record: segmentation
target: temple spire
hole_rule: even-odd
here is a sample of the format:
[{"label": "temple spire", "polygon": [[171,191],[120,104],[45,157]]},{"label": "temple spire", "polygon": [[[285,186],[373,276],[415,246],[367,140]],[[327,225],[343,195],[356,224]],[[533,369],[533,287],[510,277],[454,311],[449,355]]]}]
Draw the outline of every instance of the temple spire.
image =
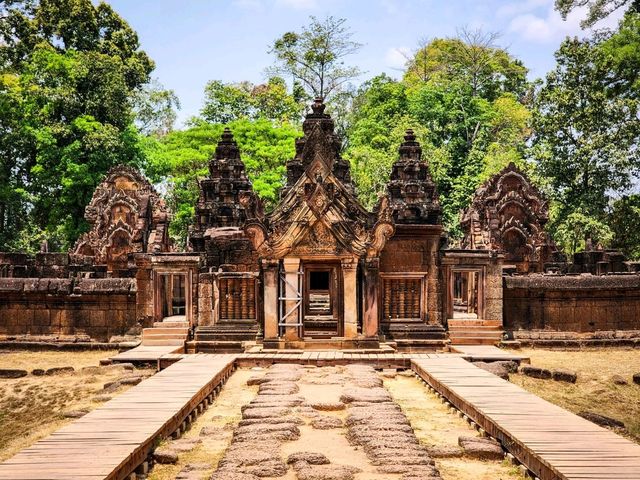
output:
[{"label": "temple spire", "polygon": [[389,196],[395,222],[401,224],[441,224],[441,209],[435,184],[430,174],[427,163],[422,160],[422,149],[412,129],[408,129],[405,134],[404,139],[399,148],[399,156],[393,166],[388,187]]}]

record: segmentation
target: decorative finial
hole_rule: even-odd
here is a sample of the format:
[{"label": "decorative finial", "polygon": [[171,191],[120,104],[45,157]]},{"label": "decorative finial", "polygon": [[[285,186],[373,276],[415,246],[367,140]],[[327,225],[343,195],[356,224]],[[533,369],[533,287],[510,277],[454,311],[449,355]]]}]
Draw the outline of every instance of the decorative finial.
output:
[{"label": "decorative finial", "polygon": [[405,134],[404,138],[406,142],[414,142],[416,139],[416,137],[413,130],[411,129],[407,129]]},{"label": "decorative finial", "polygon": [[323,115],[326,107],[324,103],[323,102],[323,98],[318,96],[314,100],[313,104],[311,105],[314,115]]},{"label": "decorative finial", "polygon": [[224,143],[229,143],[234,142],[234,139],[233,134],[229,127],[225,127],[221,137],[221,142]]}]

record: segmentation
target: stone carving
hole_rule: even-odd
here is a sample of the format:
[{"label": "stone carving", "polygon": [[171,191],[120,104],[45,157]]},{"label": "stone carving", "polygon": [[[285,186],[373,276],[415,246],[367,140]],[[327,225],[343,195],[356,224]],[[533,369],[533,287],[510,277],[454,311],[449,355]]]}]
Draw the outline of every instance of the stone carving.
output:
[{"label": "stone carving", "polygon": [[94,264],[108,266],[108,270],[125,268],[129,253],[159,253],[171,250],[171,242],[168,235],[169,215],[163,201],[150,183],[135,168],[122,165],[112,168],[103,181],[96,189],[90,203],[85,209],[85,218],[91,225],[91,230],[80,237],[72,250],[72,254],[94,257]]},{"label": "stone carving", "polygon": [[219,238],[223,229],[228,237],[230,232],[236,232],[235,237],[242,236],[241,228],[248,218],[262,216],[262,206],[260,201],[253,191],[251,183],[247,177],[244,164],[241,159],[239,149],[230,129],[225,128],[214,155],[209,164],[210,176],[200,182],[200,194],[195,209],[195,223],[189,233],[189,239],[192,250],[202,252],[207,250],[207,245],[215,238]]},{"label": "stone carving", "polygon": [[288,255],[303,255],[311,253],[321,255],[332,255],[377,256],[395,230],[387,197],[382,198],[376,215],[366,211],[359,203],[354,193],[348,164],[339,156],[339,142],[334,132],[334,122],[324,111],[325,106],[318,98],[312,106],[313,112],[307,116],[303,124],[304,137],[296,142],[297,156],[287,164],[288,178],[280,202],[273,212],[267,216],[257,215],[247,220],[244,229],[261,257],[282,258]]},{"label": "stone carving", "polygon": [[437,225],[441,224],[441,209],[435,183],[432,179],[426,162],[422,160],[422,149],[413,132],[410,128],[406,133],[405,140],[399,148],[399,159],[393,164],[390,180],[387,187],[389,194],[394,221],[398,224],[426,224]]},{"label": "stone carving", "polygon": [[515,265],[519,272],[542,271],[545,263],[550,261],[556,248],[544,228],[548,220],[548,204],[536,187],[532,185],[527,177],[511,162],[509,165],[478,188],[470,207],[463,212],[461,222],[464,233],[462,247],[470,249],[493,249],[501,251],[505,254],[505,265]]}]

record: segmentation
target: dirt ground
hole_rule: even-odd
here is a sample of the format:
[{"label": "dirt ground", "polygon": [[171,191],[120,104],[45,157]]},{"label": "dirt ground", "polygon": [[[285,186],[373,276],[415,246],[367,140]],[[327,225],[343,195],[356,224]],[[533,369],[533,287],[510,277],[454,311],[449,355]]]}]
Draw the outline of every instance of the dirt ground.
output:
[{"label": "dirt ground", "polygon": [[[151,375],[153,370],[126,371],[121,368],[97,368],[100,359],[114,355],[118,351],[54,352],[9,351],[0,353],[0,368],[32,370],[71,366],[75,369],[74,373],[64,373],[48,376],[37,376],[31,375],[16,379],[0,379],[0,462],[73,420],[63,416],[67,412],[81,410],[89,411],[101,405],[103,401],[95,401],[95,397],[103,394],[103,385],[123,377],[138,375]],[[115,395],[126,390],[129,386],[121,386],[115,392],[104,395]],[[94,367],[83,371],[82,367]]]},{"label": "dirt ground", "polygon": [[[632,374],[640,372],[640,351],[632,349],[607,348],[605,349],[585,349],[577,351],[570,351],[535,349],[513,350],[514,354],[529,356],[533,366],[551,369],[565,369],[575,371],[578,377],[576,384],[536,379],[518,374],[512,374],[510,378],[512,382],[537,395],[574,413],[587,410],[623,421],[627,428],[629,438],[640,443],[640,386],[632,383]],[[618,385],[613,382],[614,375],[620,376],[627,381],[628,385]]]},{"label": "dirt ground", "polygon": [[[246,369],[238,369],[230,378],[212,405],[192,424],[190,429],[183,435],[182,439],[203,441],[190,450],[179,454],[179,462],[175,465],[166,465],[156,464],[149,476],[149,480],[173,480],[183,468],[188,465],[198,464],[207,465],[202,472],[201,478],[209,478],[230,443],[233,431],[241,418],[241,406],[249,402],[255,395],[258,388],[254,386],[247,386],[246,381],[256,373]],[[204,427],[217,429],[215,435],[200,436],[201,431]],[[165,447],[172,442],[170,440],[162,443],[159,447]]]},{"label": "dirt ground", "polygon": [[[385,386],[390,392],[393,398],[400,406],[411,423],[417,437],[424,444],[430,446],[455,446],[459,436],[475,436],[476,432],[462,419],[454,415],[414,377],[398,376],[392,379],[385,379]],[[464,458],[436,459],[436,464],[444,480],[460,480],[464,479],[483,480],[495,480],[522,479],[516,468],[505,462],[485,461],[472,459]]]},{"label": "dirt ground", "polygon": [[[403,473],[382,472],[367,447],[353,440],[358,430],[348,423],[349,416],[380,404],[357,400],[352,404],[344,404],[344,394],[354,389],[362,395],[372,393],[390,395],[384,407],[395,404],[401,408],[400,415],[406,416],[419,442],[424,445],[457,445],[458,435],[473,436],[477,433],[462,420],[452,414],[413,377],[398,375],[394,378],[385,378],[383,388],[358,386],[356,378],[369,375],[367,382],[380,382],[379,374],[372,371],[355,371],[349,367],[293,367],[274,369],[239,369],[232,376],[213,405],[198,419],[181,439],[164,441],[159,450],[179,447],[182,442],[196,442],[191,449],[178,453],[178,462],[174,465],[154,465],[149,480],[200,479],[227,479],[228,472],[248,472],[253,468],[280,469],[280,475],[261,477],[265,480],[312,478],[338,478],[335,470],[330,473],[321,469],[348,469],[343,478],[358,480],[401,480]],[[498,461],[483,461],[463,457],[454,459],[434,459],[443,480],[513,480],[521,478],[514,467]],[[290,455],[299,452],[311,452],[328,458],[329,465],[307,465],[304,472],[298,467],[283,464]],[[317,420],[336,424],[329,428],[318,428]],[[388,416],[375,416],[385,424]],[[214,431],[213,435],[204,434],[206,430]],[[432,468],[417,465],[410,468]],[[283,434],[286,438],[269,436]],[[379,428],[372,425],[364,428]],[[408,448],[414,448],[409,441]],[[279,430],[268,431],[272,427]]]}]

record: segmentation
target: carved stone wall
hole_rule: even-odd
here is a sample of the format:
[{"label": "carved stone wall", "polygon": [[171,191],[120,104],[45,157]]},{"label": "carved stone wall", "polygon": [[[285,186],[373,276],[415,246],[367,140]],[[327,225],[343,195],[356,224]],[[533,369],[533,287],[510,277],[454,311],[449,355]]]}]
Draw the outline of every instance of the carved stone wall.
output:
[{"label": "carved stone wall", "polygon": [[113,336],[124,335],[136,326],[136,280],[127,278],[106,279],[17,278],[2,278],[0,282],[0,335],[9,338],[29,336],[34,337],[83,338],[106,342]]},{"label": "carved stone wall", "polygon": [[412,130],[407,130],[404,140],[399,149],[399,157],[393,166],[389,182],[387,188],[389,195],[394,221],[398,224],[420,224],[441,225],[441,209],[435,183],[432,179],[427,163],[422,159],[422,149]]},{"label": "carved stone wall", "polygon": [[132,253],[158,253],[168,251],[172,248],[168,232],[169,217],[165,204],[153,187],[136,169],[121,165],[111,169],[104,180],[96,189],[90,203],[85,210],[85,217],[91,226],[91,230],[80,237],[72,250],[73,255],[90,257],[94,265],[106,265],[108,271],[118,272],[127,269],[128,256]]},{"label": "carved stone wall", "polygon": [[544,228],[548,220],[548,206],[546,201],[525,175],[511,162],[507,167],[484,183],[476,192],[470,207],[463,212],[461,223],[464,233],[462,247],[469,249],[493,249],[503,252],[505,256],[504,263],[506,267],[513,264],[520,273],[543,271],[544,264],[551,261],[556,248]]},{"label": "carved stone wall", "polygon": [[189,233],[190,246],[193,251],[205,253],[206,266],[217,270],[219,268],[241,271],[256,271],[259,267],[258,259],[242,229],[248,217],[256,216],[262,211],[261,203],[253,191],[251,183],[247,177],[237,144],[230,130],[226,128],[209,163],[209,177],[200,182],[200,194],[195,210],[195,223]]}]

